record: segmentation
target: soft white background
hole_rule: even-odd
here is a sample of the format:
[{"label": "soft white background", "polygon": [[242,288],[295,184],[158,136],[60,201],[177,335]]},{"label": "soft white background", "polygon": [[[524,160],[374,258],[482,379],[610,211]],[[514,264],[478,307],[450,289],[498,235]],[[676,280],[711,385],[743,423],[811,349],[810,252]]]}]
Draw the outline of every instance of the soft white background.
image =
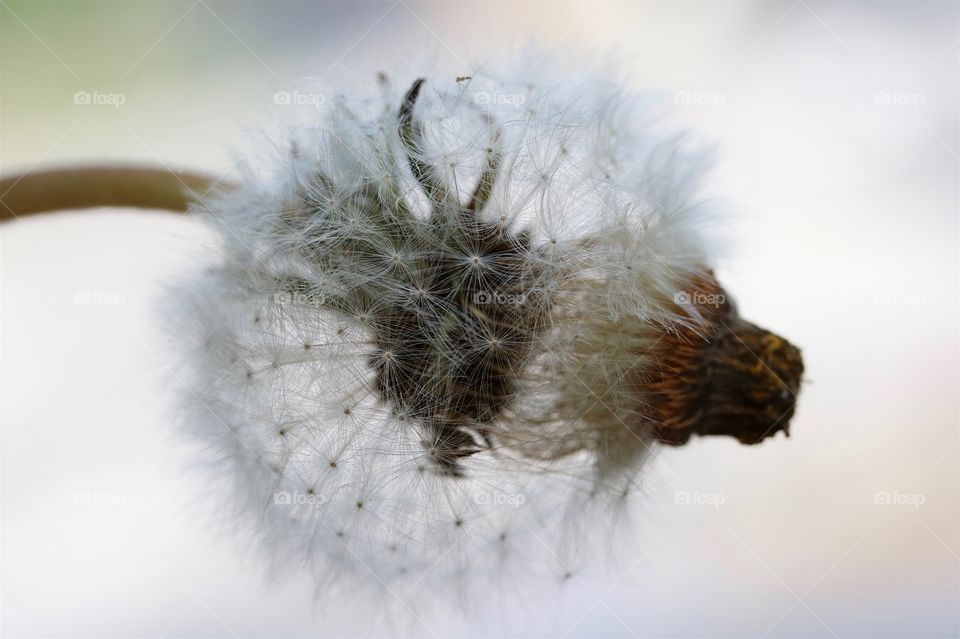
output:
[{"label": "soft white background", "polygon": [[[152,318],[163,281],[192,264],[185,257],[204,236],[194,222],[167,214],[125,211],[66,214],[2,227],[2,566],[2,636],[169,636],[494,635],[672,637],[949,637],[958,636],[958,41],[958,4],[908,1],[496,2],[20,2],[0,1],[0,149],[3,173],[85,159],[128,159],[225,172],[246,128],[275,110],[273,92],[293,88],[303,76],[367,77],[380,68],[432,56],[447,69],[528,41],[620,53],[634,85],[680,95],[679,116],[720,147],[720,164],[709,187],[730,202],[729,246],[719,272],[746,316],[787,336],[804,350],[808,374],[789,441],[779,437],[753,449],[714,439],[665,452],[649,470],[649,503],[638,531],[646,549],[622,581],[593,576],[508,606],[509,619],[481,614],[425,613],[412,620],[396,602],[358,600],[332,608],[322,595],[317,604],[308,580],[265,581],[260,563],[229,538],[209,530],[198,497],[205,488],[183,470],[190,461],[171,428],[165,343]],[[75,105],[72,94],[81,91],[124,94],[122,107]],[[681,491],[723,496],[722,507],[676,505],[672,496]],[[920,506],[875,504],[878,490],[923,500]]]}]

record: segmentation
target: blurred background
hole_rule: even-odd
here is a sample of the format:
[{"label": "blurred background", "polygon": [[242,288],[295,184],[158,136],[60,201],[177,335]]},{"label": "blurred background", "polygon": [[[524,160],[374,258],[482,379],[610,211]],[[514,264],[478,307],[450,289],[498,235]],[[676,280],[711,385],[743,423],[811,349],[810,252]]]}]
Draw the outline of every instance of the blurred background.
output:
[{"label": "blurred background", "polygon": [[373,636],[764,637],[958,637],[958,459],[958,73],[960,6],[956,2],[764,0],[682,1],[294,1],[32,2],[0,0],[0,167],[4,173],[88,160],[127,160],[224,173],[259,122],[276,114],[275,92],[294,90],[305,79],[366,78],[385,66],[432,59],[453,71],[525,44],[618,53],[631,84],[670,95],[682,120],[720,148],[710,187],[731,212],[720,276],[746,316],[802,346],[808,373],[790,436],[747,449],[728,441],[704,440],[661,454],[648,472],[649,507],[641,513],[644,552],[622,578],[584,575],[560,593],[513,601],[508,587],[496,597],[509,602],[501,616],[446,611],[409,615],[397,601],[331,603],[305,579],[265,580],[263,567],[234,539],[210,531],[170,418],[165,342],[153,314],[165,280],[191,267],[189,255],[207,236],[195,221],[163,213],[121,211],[73,213],[3,225],[0,290],[2,369],[2,635],[6,637]]}]

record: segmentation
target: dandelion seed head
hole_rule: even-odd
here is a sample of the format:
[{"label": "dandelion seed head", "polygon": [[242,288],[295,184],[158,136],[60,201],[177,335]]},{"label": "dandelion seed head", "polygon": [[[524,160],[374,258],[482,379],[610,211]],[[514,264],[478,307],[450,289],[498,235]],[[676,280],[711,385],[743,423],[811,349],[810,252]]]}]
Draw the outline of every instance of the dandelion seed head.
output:
[{"label": "dandelion seed head", "polygon": [[711,260],[700,228],[708,210],[697,189],[706,155],[656,124],[645,96],[632,95],[607,79],[590,75],[536,82],[492,69],[466,78],[387,79],[331,101],[311,126],[294,130],[268,171],[251,172],[240,189],[207,199],[199,209],[223,242],[217,265],[177,290],[178,337],[189,355],[183,379],[186,426],[206,448],[236,512],[277,565],[305,566],[325,588],[374,581],[500,579],[503,572],[574,578],[640,491],[638,482],[657,427],[643,383],[659,359],[658,343],[665,333],[705,329],[706,319],[673,301]]}]

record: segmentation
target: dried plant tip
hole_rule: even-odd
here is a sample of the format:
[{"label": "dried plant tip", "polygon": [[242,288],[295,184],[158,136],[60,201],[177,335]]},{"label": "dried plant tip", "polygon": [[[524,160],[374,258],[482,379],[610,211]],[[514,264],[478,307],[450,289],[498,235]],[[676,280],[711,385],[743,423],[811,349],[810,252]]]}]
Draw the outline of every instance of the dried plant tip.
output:
[{"label": "dried plant tip", "polygon": [[800,387],[803,367],[800,350],[786,340],[739,317],[725,291],[711,277],[699,278],[684,301],[706,320],[706,332],[687,330],[667,333],[658,347],[662,366],[647,388],[652,392],[657,441],[671,445],[683,445],[694,435],[717,435],[734,437],[743,444],[756,444],[782,430],[788,435]]},{"label": "dried plant tip", "polygon": [[434,174],[434,168],[423,159],[424,151],[422,126],[413,116],[413,111],[425,79],[420,77],[412,85],[404,97],[399,111],[398,122],[398,130],[406,152],[406,156],[410,167],[417,180],[421,185],[429,199],[436,205],[441,206],[452,197],[447,188]]},{"label": "dried plant tip", "polygon": [[483,118],[493,132],[490,146],[486,148],[484,152],[486,160],[485,166],[479,178],[467,208],[469,212],[477,212],[482,210],[493,191],[503,154],[501,146],[502,133],[491,116],[485,113]]}]

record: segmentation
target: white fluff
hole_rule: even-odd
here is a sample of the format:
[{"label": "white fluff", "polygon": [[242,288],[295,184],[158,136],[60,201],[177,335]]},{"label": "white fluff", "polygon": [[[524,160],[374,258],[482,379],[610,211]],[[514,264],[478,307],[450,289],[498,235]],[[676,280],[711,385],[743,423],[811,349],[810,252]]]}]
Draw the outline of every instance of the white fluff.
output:
[{"label": "white fluff", "polygon": [[[682,137],[659,132],[648,97],[631,95],[610,81],[586,73],[538,83],[492,71],[465,80],[428,76],[413,114],[424,130],[416,155],[458,203],[470,199],[494,142],[503,160],[481,218],[514,233],[527,230],[536,249],[524,256],[531,273],[526,292],[542,295],[544,318],[515,374],[518,391],[489,427],[496,445],[461,459],[463,477],[444,475],[431,464],[429,433],[377,395],[371,358],[388,356],[372,344],[371,318],[416,293],[398,273],[415,262],[422,245],[392,241],[373,216],[369,197],[402,206],[423,223],[432,205],[411,170],[398,129],[398,110],[413,77],[371,84],[366,93],[331,96],[312,125],[298,128],[273,153],[272,167],[249,173],[240,189],[219,195],[198,208],[223,239],[216,267],[177,288],[176,333],[186,352],[182,414],[190,434],[205,445],[229,515],[249,529],[277,567],[307,567],[322,588],[374,585],[397,590],[407,584],[470,584],[482,579],[563,579],[621,543],[612,543],[628,511],[647,450],[650,424],[643,419],[642,371],[656,366],[655,342],[665,329],[698,324],[699,317],[677,314],[674,296],[709,261],[699,230],[705,208],[696,189],[706,163],[704,153],[686,149]],[[441,232],[436,246],[463,257],[462,278],[483,282],[485,263]],[[440,330],[430,336],[438,352],[451,352]],[[521,303],[498,290],[493,303]]]}]

